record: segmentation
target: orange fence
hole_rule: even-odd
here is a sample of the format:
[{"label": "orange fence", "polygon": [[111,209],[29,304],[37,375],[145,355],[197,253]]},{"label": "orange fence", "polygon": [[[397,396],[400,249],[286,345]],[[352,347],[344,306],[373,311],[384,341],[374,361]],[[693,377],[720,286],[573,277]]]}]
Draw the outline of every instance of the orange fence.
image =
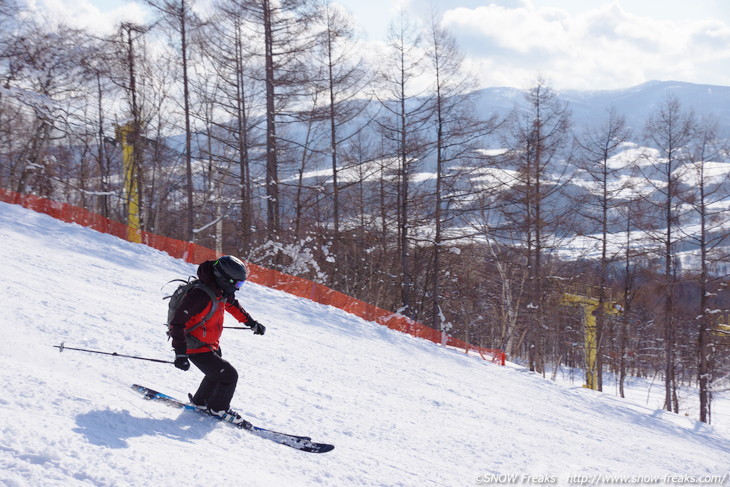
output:
[{"label": "orange fence", "polygon": [[[249,280],[255,283],[286,292],[293,295],[338,308],[369,321],[375,322],[401,332],[439,344],[477,353],[484,359],[504,365],[506,358],[502,350],[479,347],[455,338],[403,316],[374,306],[309,280],[262,267],[249,263],[250,276]],[[65,222],[74,223],[127,240],[131,232],[128,226],[81,208],[31,195],[24,195],[0,188],[0,201],[21,205],[36,212],[43,213]],[[215,251],[199,245],[142,231],[137,235],[143,244],[167,253],[172,257],[182,259],[190,263],[197,263],[219,257]]]}]

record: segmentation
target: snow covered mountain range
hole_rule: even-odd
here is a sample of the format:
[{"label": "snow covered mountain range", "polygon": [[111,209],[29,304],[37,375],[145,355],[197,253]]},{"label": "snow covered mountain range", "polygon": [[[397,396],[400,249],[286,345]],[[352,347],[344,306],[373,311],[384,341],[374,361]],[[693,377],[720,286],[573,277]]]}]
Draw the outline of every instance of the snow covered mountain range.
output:
[{"label": "snow covered mountain range", "polygon": [[[558,97],[569,104],[573,128],[579,132],[584,128],[596,127],[604,122],[607,109],[614,108],[617,113],[625,117],[628,126],[632,129],[634,142],[639,142],[647,119],[668,96],[676,97],[683,109],[692,110],[697,117],[715,116],[723,127],[730,127],[730,87],[724,86],[696,84],[676,81],[650,81],[630,88],[614,90],[597,90],[593,91],[571,90],[557,91]],[[479,91],[478,113],[485,114],[493,113],[504,114],[522,101],[522,91],[514,88],[487,88]]]}]

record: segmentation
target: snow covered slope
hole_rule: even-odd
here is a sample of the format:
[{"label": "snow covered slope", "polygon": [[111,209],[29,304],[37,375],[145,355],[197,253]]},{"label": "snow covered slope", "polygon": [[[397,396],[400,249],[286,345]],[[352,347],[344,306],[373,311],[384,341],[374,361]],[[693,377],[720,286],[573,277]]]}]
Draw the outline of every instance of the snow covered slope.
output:
[{"label": "snow covered slope", "polygon": [[172,358],[162,324],[166,315],[163,285],[171,279],[194,273],[195,267],[143,246],[134,244],[0,202],[0,254],[3,351],[0,355],[0,484],[10,486],[384,486],[451,486],[484,485],[502,475],[517,475],[517,483],[568,485],[580,475],[726,476],[730,454],[730,435],[686,418],[628,403],[612,396],[552,383],[517,367],[500,367],[363,321],[344,312],[248,283],[239,293],[242,304],[268,328],[263,337],[228,329],[223,338],[223,354],[238,368],[241,378],[233,404],[256,424],[336,444],[336,450],[319,456],[292,450],[200,416],[142,400],[129,386],[137,382],[183,398],[196,387],[201,375],[197,370],[182,372],[170,365],[54,349],[58,344],[168,359]]}]

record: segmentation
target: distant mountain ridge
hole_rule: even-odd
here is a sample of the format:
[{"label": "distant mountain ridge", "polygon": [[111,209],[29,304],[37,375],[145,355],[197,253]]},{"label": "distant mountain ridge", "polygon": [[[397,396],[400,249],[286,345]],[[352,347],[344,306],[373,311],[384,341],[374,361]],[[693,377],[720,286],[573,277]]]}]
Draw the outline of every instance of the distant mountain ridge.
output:
[{"label": "distant mountain ridge", "polygon": [[[676,97],[680,102],[683,109],[693,111],[696,116],[701,117],[713,116],[719,120],[721,126],[730,127],[730,87],[726,86],[698,84],[675,81],[649,81],[642,84],[624,89],[587,91],[581,90],[556,90],[558,97],[569,104],[572,112],[573,129],[579,133],[582,129],[602,124],[608,109],[612,107],[626,118],[627,125],[633,130],[632,140],[638,141],[648,118],[655,113],[659,105],[670,96]],[[483,115],[493,113],[503,114],[524,103],[523,90],[515,88],[496,87],[479,90],[477,112]]]},{"label": "distant mountain ridge", "polygon": [[[684,110],[691,110],[698,118],[715,117],[725,132],[725,137],[730,138],[730,86],[708,85],[674,81],[650,81],[626,89],[585,91],[581,90],[555,90],[559,99],[568,103],[571,111],[572,130],[578,135],[585,129],[599,127],[605,123],[608,111],[612,107],[626,119],[627,126],[632,130],[630,141],[641,145],[644,128],[649,117],[655,114],[660,104],[670,96],[676,97]],[[474,114],[488,119],[491,115],[506,116],[512,111],[526,105],[525,89],[506,87],[489,87],[474,92]],[[358,131],[380,112],[380,102],[376,100],[354,100],[349,102],[360,115],[339,126],[340,137],[346,137]],[[301,145],[310,144],[306,140],[308,130],[306,123],[288,121],[284,137]],[[184,133],[166,137],[167,145],[181,152],[184,148]],[[205,133],[199,133],[194,138],[194,146],[203,153],[208,145]],[[310,171],[330,167],[330,161],[324,158],[321,162],[313,161]],[[376,124],[372,123],[363,133],[372,135],[373,140],[378,140]],[[316,149],[326,151],[327,137],[323,137],[316,143]],[[263,140],[263,123],[254,131]],[[496,141],[492,140],[489,148],[493,148]]]}]

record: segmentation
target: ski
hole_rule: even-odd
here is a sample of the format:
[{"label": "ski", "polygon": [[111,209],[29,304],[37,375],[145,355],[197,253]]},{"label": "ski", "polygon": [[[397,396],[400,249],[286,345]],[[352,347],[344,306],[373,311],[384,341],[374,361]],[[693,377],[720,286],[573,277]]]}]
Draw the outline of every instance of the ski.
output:
[{"label": "ski", "polygon": [[325,453],[334,449],[334,446],[330,444],[313,442],[310,437],[292,435],[271,430],[252,425],[248,423],[237,424],[231,423],[211,414],[207,410],[179,400],[175,398],[155,390],[140,385],[134,384],[131,388],[140,393],[147,400],[155,400],[163,403],[175,408],[193,411],[229,424],[233,426],[246,431],[262,438],[302,451],[313,453]]}]

